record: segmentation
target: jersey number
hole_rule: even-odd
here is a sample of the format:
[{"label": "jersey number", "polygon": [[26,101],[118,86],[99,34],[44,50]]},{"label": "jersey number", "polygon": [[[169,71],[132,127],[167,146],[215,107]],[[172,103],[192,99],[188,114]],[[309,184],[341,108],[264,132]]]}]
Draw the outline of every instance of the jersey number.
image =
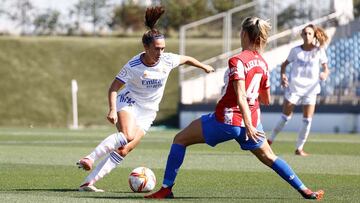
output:
[{"label": "jersey number", "polygon": [[263,75],[259,73],[255,73],[247,89],[247,97],[249,100],[249,105],[253,105],[255,104],[255,100],[257,99],[259,95],[259,91],[260,83],[262,76]]}]

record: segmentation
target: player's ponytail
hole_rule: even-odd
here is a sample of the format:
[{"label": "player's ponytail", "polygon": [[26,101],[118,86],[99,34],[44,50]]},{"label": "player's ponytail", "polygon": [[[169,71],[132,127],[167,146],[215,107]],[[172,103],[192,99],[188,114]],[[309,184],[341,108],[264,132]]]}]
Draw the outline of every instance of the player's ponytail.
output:
[{"label": "player's ponytail", "polygon": [[329,38],[323,29],[319,27],[316,27],[315,32],[315,37],[318,41],[321,48],[322,47],[328,42]]},{"label": "player's ponytail", "polygon": [[265,48],[271,27],[270,23],[257,17],[248,17],[243,21],[242,26],[242,30],[248,33],[249,38],[250,42],[254,44],[256,49],[261,51]]},{"label": "player's ponytail", "polygon": [[146,26],[151,30],[149,30],[143,34],[142,40],[143,44],[148,45],[153,42],[154,38],[155,39],[165,38],[163,37],[165,36],[156,29],[155,30],[155,26],[158,20],[165,11],[163,7],[159,6],[156,7],[147,8],[146,10],[145,17],[145,26]]}]

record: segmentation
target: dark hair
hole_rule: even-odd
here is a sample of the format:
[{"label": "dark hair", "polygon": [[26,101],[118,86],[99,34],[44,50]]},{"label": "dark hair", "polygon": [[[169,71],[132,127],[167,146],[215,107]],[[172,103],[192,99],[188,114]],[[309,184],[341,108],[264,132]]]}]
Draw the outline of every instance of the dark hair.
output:
[{"label": "dark hair", "polygon": [[155,7],[148,8],[146,9],[145,18],[145,26],[146,26],[151,30],[146,31],[143,36],[142,39],[143,44],[148,45],[152,43],[155,39],[159,39],[164,38],[164,36],[161,32],[156,29],[155,28],[155,24],[156,24],[158,20],[165,11],[163,7],[159,6]]},{"label": "dark hair", "polygon": [[328,42],[329,38],[325,32],[321,27],[318,27],[312,24],[310,24],[306,26],[302,29],[302,33],[304,33],[306,28],[308,28],[308,27],[313,29],[314,31],[314,36],[319,44],[320,46],[321,47],[322,47]]},{"label": "dark hair", "polygon": [[265,48],[271,27],[270,23],[257,17],[247,17],[242,23],[242,29],[243,31],[248,33],[249,38],[250,42],[255,44],[261,51]]}]

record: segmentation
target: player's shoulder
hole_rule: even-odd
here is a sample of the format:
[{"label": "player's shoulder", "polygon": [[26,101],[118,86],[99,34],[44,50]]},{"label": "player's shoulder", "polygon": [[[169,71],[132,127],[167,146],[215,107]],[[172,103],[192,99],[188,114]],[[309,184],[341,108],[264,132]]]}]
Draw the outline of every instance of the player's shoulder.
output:
[{"label": "player's shoulder", "polygon": [[244,59],[244,55],[242,51],[241,53],[239,53],[235,55],[234,55],[228,59],[230,60],[228,61],[234,62],[243,61]]},{"label": "player's shoulder", "polygon": [[162,53],[160,59],[163,63],[170,67],[173,66],[174,62],[176,65],[180,59],[180,55],[168,52],[164,53]]},{"label": "player's shoulder", "polygon": [[298,45],[294,47],[293,47],[290,52],[302,52],[303,50],[301,46],[303,45]]},{"label": "player's shoulder", "polygon": [[180,55],[176,54],[170,52],[166,52],[161,54],[161,59],[166,61],[170,61],[174,59],[174,58],[179,56]]},{"label": "player's shoulder", "polygon": [[130,67],[134,67],[139,65],[142,64],[141,57],[140,57],[142,53],[139,54],[135,56],[131,59],[130,59],[126,65]]}]

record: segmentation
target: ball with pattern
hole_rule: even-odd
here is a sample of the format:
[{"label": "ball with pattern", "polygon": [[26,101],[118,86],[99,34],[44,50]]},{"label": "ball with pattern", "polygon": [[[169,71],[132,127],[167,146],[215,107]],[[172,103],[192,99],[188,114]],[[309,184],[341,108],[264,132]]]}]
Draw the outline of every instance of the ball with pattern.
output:
[{"label": "ball with pattern", "polygon": [[156,179],[155,175],[152,170],[146,167],[137,167],[130,173],[128,181],[129,181],[129,185],[132,191],[135,192],[148,192],[154,189],[154,188],[156,184]]}]

